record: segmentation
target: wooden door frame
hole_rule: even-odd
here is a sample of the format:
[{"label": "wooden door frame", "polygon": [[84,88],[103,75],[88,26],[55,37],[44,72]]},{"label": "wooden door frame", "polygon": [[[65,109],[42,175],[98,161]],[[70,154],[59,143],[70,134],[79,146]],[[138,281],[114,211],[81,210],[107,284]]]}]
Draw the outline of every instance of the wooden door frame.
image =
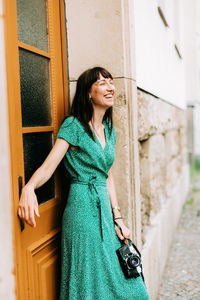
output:
[{"label": "wooden door frame", "polygon": [[[5,35],[6,65],[8,110],[9,124],[10,161],[11,161],[10,167],[12,190],[11,192],[12,196],[12,215],[13,237],[14,266],[15,286],[16,299],[19,299],[23,289],[23,283],[20,279],[20,275],[23,271],[23,267],[18,262],[18,258],[21,257],[20,244],[20,234],[21,234],[19,222],[17,215],[17,209],[18,201],[16,201],[19,192],[17,179],[21,172],[21,168],[20,163],[23,159],[23,148],[22,133],[20,140],[16,138],[15,131],[17,130],[21,131],[22,126],[21,109],[21,103],[14,104],[20,100],[20,79],[19,66],[18,45],[17,20],[16,11],[17,13],[16,4],[16,0],[10,1],[4,0],[3,5],[4,5]],[[68,100],[67,83],[66,66],[65,27],[64,0],[48,0],[48,4],[52,6],[54,2],[59,5],[60,17],[60,24],[61,36],[59,41],[56,42],[61,43],[62,52],[61,56],[62,64],[62,71],[59,76],[63,76],[63,105],[65,109],[65,115],[67,115]],[[59,122],[54,127],[54,139],[56,133],[58,130],[61,120],[64,115],[63,111],[57,111]],[[57,54],[53,59],[60,59]],[[56,54],[56,48],[54,49],[54,54]],[[55,39],[59,37],[54,36]],[[52,89],[56,87],[52,87]]]}]

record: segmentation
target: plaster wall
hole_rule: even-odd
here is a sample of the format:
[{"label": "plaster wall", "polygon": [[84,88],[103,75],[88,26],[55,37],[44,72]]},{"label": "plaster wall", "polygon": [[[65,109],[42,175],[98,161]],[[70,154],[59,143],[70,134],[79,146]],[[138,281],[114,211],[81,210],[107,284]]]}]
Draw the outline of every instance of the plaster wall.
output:
[{"label": "plaster wall", "polygon": [[[183,38],[184,48],[183,46],[184,51],[183,53],[185,64],[185,80],[186,98],[188,103],[196,101],[200,103],[200,20],[200,4],[198,0],[193,0],[191,1],[187,0],[183,0],[183,16],[184,20],[183,25],[184,36]],[[192,1],[192,6],[191,4]]]},{"label": "plaster wall", "polygon": [[[134,0],[135,6],[135,34],[136,56],[136,68],[137,86],[142,89],[162,99],[180,107],[184,108],[186,105],[184,69],[184,58],[180,59],[175,49],[174,44],[176,43],[181,54],[183,53],[182,31],[183,25],[185,21],[183,18],[182,11],[183,5],[181,2],[176,9],[175,3],[178,1],[166,0],[168,1],[150,0]],[[165,27],[158,13],[158,6],[160,6],[170,27]]]},{"label": "plaster wall", "polygon": [[3,1],[0,1],[0,65],[1,63],[0,70],[0,159],[0,201],[1,204],[0,215],[1,224],[0,229],[0,254],[1,258],[0,279],[0,299],[12,300],[15,299],[15,295],[14,291],[15,285],[13,270],[14,266],[13,257],[12,219],[11,197],[10,174],[9,147],[8,122],[6,83],[5,55],[4,28],[4,20],[3,5]]}]

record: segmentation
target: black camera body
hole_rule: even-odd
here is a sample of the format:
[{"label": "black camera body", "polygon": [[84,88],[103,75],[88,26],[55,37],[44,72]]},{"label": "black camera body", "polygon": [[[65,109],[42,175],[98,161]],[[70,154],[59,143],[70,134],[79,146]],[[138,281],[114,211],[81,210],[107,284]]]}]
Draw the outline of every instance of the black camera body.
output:
[{"label": "black camera body", "polygon": [[123,244],[120,248],[116,250],[116,252],[118,256],[121,267],[126,278],[136,278],[140,276],[141,273],[142,275],[142,266],[140,256],[138,256],[136,250],[135,252],[135,247],[130,239],[128,240],[128,244]]},{"label": "black camera body", "polygon": [[[118,249],[116,251],[121,267],[126,279],[131,278],[136,278],[140,276],[140,274],[145,284],[143,273],[141,259],[141,255],[135,244],[129,239],[126,240],[128,240],[128,244],[127,244],[122,241],[121,240],[122,246]],[[122,236],[123,234],[122,230],[118,223],[114,220],[114,224],[120,229]]]}]

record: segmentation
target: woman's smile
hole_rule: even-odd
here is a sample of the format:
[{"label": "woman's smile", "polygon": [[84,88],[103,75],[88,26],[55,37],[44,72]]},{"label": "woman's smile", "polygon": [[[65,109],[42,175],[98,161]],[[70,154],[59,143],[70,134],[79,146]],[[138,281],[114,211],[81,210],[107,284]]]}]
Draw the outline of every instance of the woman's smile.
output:
[{"label": "woman's smile", "polygon": [[114,102],[115,87],[112,79],[110,78],[104,78],[100,73],[100,75],[97,81],[92,84],[89,95],[92,100],[93,105],[98,106],[102,106],[108,108],[112,106],[113,106]]}]

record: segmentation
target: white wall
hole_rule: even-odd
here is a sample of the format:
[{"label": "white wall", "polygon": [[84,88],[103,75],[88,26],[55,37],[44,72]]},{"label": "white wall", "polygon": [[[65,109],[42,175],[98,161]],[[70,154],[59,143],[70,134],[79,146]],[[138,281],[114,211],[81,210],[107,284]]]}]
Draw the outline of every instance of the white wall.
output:
[{"label": "white wall", "polygon": [[[184,69],[184,56],[182,61],[178,56],[174,46],[175,42],[177,44],[182,55],[183,52],[183,45],[182,41],[183,33],[181,32],[183,23],[182,2],[177,2],[177,0],[167,0],[163,1],[155,0],[135,0],[135,28],[136,36],[135,40],[136,50],[136,73],[137,85],[141,88],[181,108],[185,108],[186,104]],[[170,27],[165,27],[158,13],[157,7],[161,5],[162,8],[168,23]]]},{"label": "white wall", "polygon": [[183,0],[184,12],[183,10],[184,20],[183,26],[184,36],[184,48],[185,70],[185,78],[186,96],[187,102],[193,101],[200,101],[200,0]]},{"label": "white wall", "polygon": [[0,1],[0,208],[0,255],[1,259],[0,270],[0,299],[11,300],[15,299],[15,280],[13,272],[14,272],[13,249],[12,222],[11,197],[10,176],[9,146],[8,121],[7,103],[6,84],[5,55],[5,51],[4,32],[4,22],[5,16],[3,12],[3,4],[1,0]]}]

